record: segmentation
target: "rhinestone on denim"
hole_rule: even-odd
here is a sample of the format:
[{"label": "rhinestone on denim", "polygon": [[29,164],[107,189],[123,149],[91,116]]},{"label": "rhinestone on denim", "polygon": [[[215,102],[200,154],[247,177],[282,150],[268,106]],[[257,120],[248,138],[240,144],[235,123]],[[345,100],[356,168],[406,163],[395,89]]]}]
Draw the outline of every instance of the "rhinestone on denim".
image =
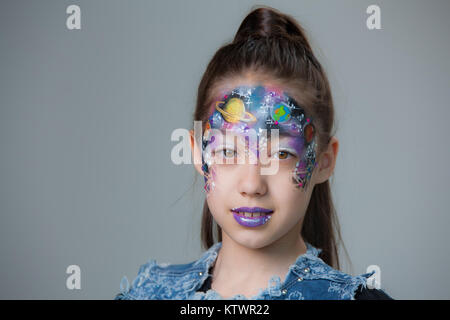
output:
[{"label": "rhinestone on denim", "polygon": [[300,277],[296,280],[299,282],[303,281],[303,279],[304,278]]},{"label": "rhinestone on denim", "polygon": [[308,267],[304,268],[303,272],[304,271],[306,273],[307,273],[311,270],[309,269],[311,268]]},{"label": "rhinestone on denim", "polygon": [[282,293],[284,296],[287,292],[287,290],[285,289],[284,290],[283,288]]}]

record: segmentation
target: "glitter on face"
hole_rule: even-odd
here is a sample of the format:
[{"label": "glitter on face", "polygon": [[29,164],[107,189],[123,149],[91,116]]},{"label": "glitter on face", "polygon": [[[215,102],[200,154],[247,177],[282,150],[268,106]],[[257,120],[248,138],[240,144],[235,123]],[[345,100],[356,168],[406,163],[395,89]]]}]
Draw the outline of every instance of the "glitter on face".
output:
[{"label": "glitter on face", "polygon": [[[262,149],[267,149],[267,142],[270,142],[270,129],[279,129],[280,140],[286,141],[289,148],[294,150],[299,159],[292,171],[292,181],[298,189],[305,189],[316,165],[316,152],[315,131],[312,117],[306,115],[304,109],[293,99],[277,88],[258,86],[254,87],[240,86],[216,100],[213,104],[213,111],[206,124],[202,144],[202,169],[204,173],[205,185],[205,190],[208,194],[214,187],[216,182],[216,175],[214,167],[214,161],[211,151],[220,139],[216,139],[218,130],[230,132],[239,137],[245,137],[247,145],[245,153],[249,154],[247,147],[259,160]],[[257,143],[248,138],[250,129],[255,130]],[[262,133],[267,129],[267,134]]]}]

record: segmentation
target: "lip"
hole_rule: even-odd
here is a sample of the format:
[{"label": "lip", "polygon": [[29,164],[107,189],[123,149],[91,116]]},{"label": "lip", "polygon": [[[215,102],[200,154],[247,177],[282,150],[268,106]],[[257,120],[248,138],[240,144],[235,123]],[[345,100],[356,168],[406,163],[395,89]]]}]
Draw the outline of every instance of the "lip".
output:
[{"label": "lip", "polygon": [[265,224],[270,220],[271,216],[270,214],[265,215],[257,217],[249,217],[243,216],[233,212],[233,216],[236,222],[242,226],[247,227],[256,227],[261,226]]},{"label": "lip", "polygon": [[267,213],[265,214],[273,213],[273,210],[268,209],[259,207],[240,207],[238,208],[234,208],[230,210],[235,213],[241,212],[258,213]]}]

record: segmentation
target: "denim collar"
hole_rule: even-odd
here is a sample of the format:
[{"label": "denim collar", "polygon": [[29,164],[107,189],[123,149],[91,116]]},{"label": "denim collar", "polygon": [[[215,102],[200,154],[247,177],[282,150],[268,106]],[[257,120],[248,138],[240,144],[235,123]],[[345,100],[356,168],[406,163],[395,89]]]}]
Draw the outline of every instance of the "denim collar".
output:
[{"label": "denim collar", "polygon": [[[281,278],[276,275],[272,276],[266,289],[262,289],[254,296],[249,298],[249,299],[256,300],[263,299],[268,296],[273,299],[283,295],[283,289],[293,282],[300,278],[305,278],[317,276],[319,273],[323,273],[326,271],[316,267],[326,264],[318,256],[322,250],[315,247],[309,243],[305,242],[307,249],[305,253],[298,256],[294,264],[291,265],[283,283],[281,282]],[[200,282],[203,283],[208,276],[209,269],[215,261],[222,246],[222,242],[217,242],[206,251],[192,266],[192,270],[197,273]],[[224,299],[217,292],[210,288],[206,293],[200,292],[195,292],[191,299]],[[228,298],[235,300],[247,299],[244,295],[238,294]]]},{"label": "denim collar", "polygon": [[[296,259],[295,263],[290,266],[284,281],[277,275],[271,277],[266,288],[259,291],[255,296],[248,298],[240,294],[226,299],[274,300],[281,299],[293,300],[310,299],[353,299],[356,289],[361,285],[365,286],[366,280],[373,272],[357,276],[353,276],[332,268],[328,265],[318,256],[322,250],[317,248],[306,242],[307,251]],[[187,264],[159,264],[153,259],[140,267],[137,278],[133,282],[131,289],[125,276],[120,284],[122,297],[129,299],[184,299],[195,300],[223,299],[218,292],[211,289],[206,292],[199,292],[198,290],[209,276],[209,270],[216,259],[223,243],[219,242],[212,246],[197,260]]]}]

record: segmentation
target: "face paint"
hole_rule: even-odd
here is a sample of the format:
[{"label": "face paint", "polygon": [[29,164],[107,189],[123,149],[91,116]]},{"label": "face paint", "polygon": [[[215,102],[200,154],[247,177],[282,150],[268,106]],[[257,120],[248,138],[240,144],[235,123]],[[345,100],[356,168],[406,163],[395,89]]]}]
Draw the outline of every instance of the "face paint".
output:
[{"label": "face paint", "polygon": [[[202,168],[204,175],[206,192],[209,193],[216,183],[216,173],[213,164],[222,159],[218,155],[217,151],[236,151],[234,147],[235,143],[228,144],[236,138],[245,138],[245,151],[240,155],[254,156],[261,161],[264,154],[263,150],[268,150],[268,143],[273,147],[278,147],[280,152],[291,153],[299,158],[292,172],[292,181],[297,188],[305,189],[316,165],[316,152],[315,131],[312,118],[307,116],[303,108],[292,98],[277,88],[259,86],[253,87],[242,86],[234,89],[213,102],[213,111],[206,124],[202,142]],[[272,129],[278,129],[280,139],[271,139],[279,136],[273,134]]]}]

